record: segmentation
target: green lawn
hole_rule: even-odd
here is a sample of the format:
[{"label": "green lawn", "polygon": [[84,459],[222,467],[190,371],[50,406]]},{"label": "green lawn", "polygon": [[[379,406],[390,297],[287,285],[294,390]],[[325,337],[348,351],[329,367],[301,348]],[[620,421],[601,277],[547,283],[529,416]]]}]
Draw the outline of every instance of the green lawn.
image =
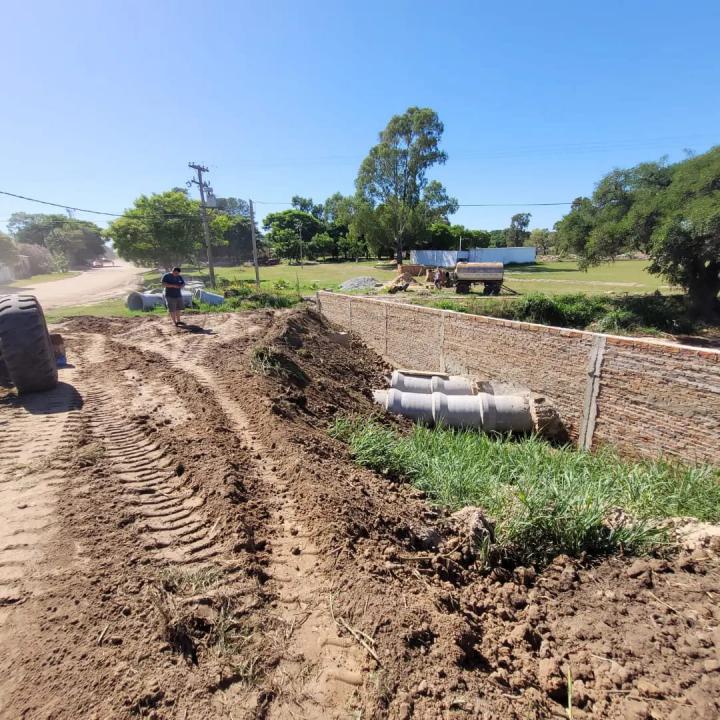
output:
[{"label": "green lawn", "polygon": [[49,282],[74,277],[81,273],[78,271],[69,271],[67,272],[60,272],[35,275],[28,278],[20,279],[12,282],[11,287],[27,287]]},{"label": "green lawn", "polygon": [[[73,306],[62,308],[56,308],[44,311],[47,322],[57,322],[66,318],[81,316],[110,317],[127,317],[144,315],[148,313],[130,311],[127,307],[125,297],[92,304]],[[164,307],[155,309],[156,313],[166,312]]]},{"label": "green lawn", "polygon": [[[321,289],[337,289],[340,284],[351,278],[359,276],[372,276],[380,282],[386,282],[395,276],[394,265],[371,261],[356,263],[351,262],[341,263],[325,263],[307,264],[302,267],[285,263],[260,268],[261,287],[262,291],[273,291],[276,283],[286,284],[289,289],[295,290],[299,284],[301,292],[306,293]],[[243,266],[241,267],[216,267],[216,275],[218,279],[225,279],[232,282],[243,281],[254,282],[255,277],[253,266]],[[183,271],[183,277],[187,280],[199,277],[208,282],[207,269],[205,267],[199,273],[196,268],[189,268]],[[144,274],[146,283],[159,285],[160,275],[153,271]]]},{"label": "green lawn", "polygon": [[[612,293],[644,294],[653,292],[658,289],[665,293],[672,291],[665,279],[647,273],[648,261],[638,260],[624,260],[611,263],[606,263],[585,271],[579,269],[575,261],[562,261],[524,266],[507,266],[506,271],[506,284],[518,293],[543,292],[549,294],[560,294],[583,292],[595,294]],[[358,263],[316,263],[301,267],[284,263],[279,265],[260,268],[261,288],[265,291],[273,291],[276,283],[286,284],[289,289],[296,289],[299,283],[300,291],[305,293],[320,289],[337,289],[341,283],[356,276],[369,275],[381,282],[389,281],[395,276],[394,265],[375,261],[366,261]],[[254,269],[249,266],[216,268],[216,277],[230,281],[254,281]],[[186,280],[196,278],[208,279],[206,269],[188,268],[183,273]],[[153,271],[144,275],[146,283],[159,285],[160,275]],[[455,296],[455,291],[446,289],[439,294]]]},{"label": "green lawn", "polygon": [[664,293],[674,292],[667,281],[660,276],[652,275],[647,271],[649,260],[619,260],[593,267],[586,271],[580,270],[575,261],[561,261],[524,266],[510,266],[506,268],[505,279],[506,285],[519,293],[538,292],[549,294],[561,294],[582,292],[599,294],[614,293],[645,294],[659,290]]}]

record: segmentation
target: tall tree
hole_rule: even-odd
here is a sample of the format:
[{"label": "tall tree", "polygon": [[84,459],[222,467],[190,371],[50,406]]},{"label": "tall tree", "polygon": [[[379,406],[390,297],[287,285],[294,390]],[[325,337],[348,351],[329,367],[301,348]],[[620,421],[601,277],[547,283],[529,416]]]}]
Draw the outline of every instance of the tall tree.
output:
[{"label": "tall tree", "polygon": [[360,167],[356,181],[356,188],[360,197],[374,209],[383,206],[381,225],[386,228],[392,239],[398,264],[402,264],[405,241],[411,231],[419,225],[427,225],[434,219],[446,217],[457,209],[457,201],[449,197],[439,182],[430,182],[426,174],[433,166],[446,163],[447,154],[439,148],[444,128],[436,112],[429,108],[410,107],[404,114],[392,117],[385,129],[380,133],[379,143],[372,148]]},{"label": "tall tree", "polygon": [[311,198],[307,198],[296,195],[292,197],[291,202],[293,208],[302,212],[310,214],[318,219],[322,219],[324,206],[321,204],[315,204]]},{"label": "tall tree", "polygon": [[17,247],[10,236],[0,231],[0,265],[3,265],[13,267],[18,261],[19,255]]},{"label": "tall tree", "polygon": [[149,196],[142,195],[135,200],[133,208],[126,210],[123,216],[114,221],[107,230],[107,234],[113,241],[115,249],[122,258],[142,264],[159,265],[169,268],[195,256],[203,245],[198,202],[189,198],[186,192],[175,190]]},{"label": "tall tree", "polygon": [[293,209],[269,214],[264,218],[263,227],[270,232],[267,239],[277,254],[281,257],[300,259],[301,251],[307,254],[307,249],[314,236],[326,230],[324,224],[313,215],[308,213]]},{"label": "tall tree", "polygon": [[559,246],[578,252],[582,266],[596,264],[621,252],[636,249],[648,253],[651,259],[650,272],[662,275],[686,289],[693,309],[698,314],[716,318],[720,313],[718,294],[720,290],[720,145],[703,154],[672,164],[666,162],[644,163],[628,169],[614,170],[599,182],[591,198],[577,198],[569,213],[556,224]]},{"label": "tall tree", "polygon": [[89,221],[72,218],[59,214],[14,213],[7,224],[17,243],[43,246],[49,250],[60,266],[80,266],[104,254],[105,248],[101,229],[95,224]]},{"label": "tall tree", "polygon": [[539,254],[546,254],[551,244],[552,244],[555,233],[546,228],[535,228],[530,233],[529,242],[531,246],[534,246]]},{"label": "tall tree", "polygon": [[531,217],[531,213],[518,213],[512,216],[510,226],[507,230],[506,235],[507,245],[513,247],[523,246],[529,237],[529,233],[527,230]]}]

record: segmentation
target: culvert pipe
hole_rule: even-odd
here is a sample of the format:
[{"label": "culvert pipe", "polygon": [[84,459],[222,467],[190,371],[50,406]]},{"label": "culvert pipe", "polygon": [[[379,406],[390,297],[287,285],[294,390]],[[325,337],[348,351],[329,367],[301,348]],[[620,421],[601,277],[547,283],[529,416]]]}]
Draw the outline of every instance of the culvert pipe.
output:
[{"label": "culvert pipe", "polygon": [[453,395],[437,392],[427,394],[407,392],[392,388],[387,391],[379,391],[375,393],[375,401],[383,405],[387,411],[416,420],[454,427],[474,427],[485,431],[506,432],[529,432],[535,430],[535,423],[530,396],[522,394],[512,395],[491,395],[487,393],[480,393],[476,395]]},{"label": "culvert pipe", "polygon": [[215,293],[209,292],[202,288],[197,288],[194,293],[194,297],[197,302],[207,304],[213,306],[222,305],[225,301],[224,296]]},{"label": "culvert pipe", "polygon": [[148,293],[132,292],[128,295],[126,303],[129,310],[136,311],[148,311],[160,305],[165,305],[165,300],[163,295],[159,293]]},{"label": "culvert pipe", "polygon": [[404,371],[396,370],[391,374],[390,387],[408,393],[430,394],[436,392],[443,393],[447,395],[471,395],[475,392],[471,379],[461,376],[457,376],[426,374],[415,374]]}]

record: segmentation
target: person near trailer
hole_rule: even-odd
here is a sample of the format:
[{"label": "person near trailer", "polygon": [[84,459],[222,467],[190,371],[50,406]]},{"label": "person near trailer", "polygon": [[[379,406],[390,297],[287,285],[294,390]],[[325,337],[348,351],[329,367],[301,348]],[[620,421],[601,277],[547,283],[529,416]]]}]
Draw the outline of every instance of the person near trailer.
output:
[{"label": "person near trailer", "polygon": [[442,272],[440,268],[436,268],[433,277],[434,285],[436,289],[441,289],[442,285]]}]

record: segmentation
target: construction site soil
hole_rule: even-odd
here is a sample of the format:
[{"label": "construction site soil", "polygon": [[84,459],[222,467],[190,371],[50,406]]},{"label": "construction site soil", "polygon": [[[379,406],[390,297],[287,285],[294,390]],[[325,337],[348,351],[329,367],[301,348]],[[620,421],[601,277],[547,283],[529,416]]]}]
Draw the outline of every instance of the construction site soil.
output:
[{"label": "construction site soil", "polygon": [[370,414],[372,388],[381,386],[388,367],[362,344],[329,332],[321,317],[304,310],[195,316],[185,329],[176,329],[165,318],[75,319],[61,326],[73,367],[63,370],[57,391],[18,398],[9,393],[0,403],[0,718],[178,718],[182,720],[268,718],[715,718],[720,713],[720,566],[716,548],[703,546],[660,557],[573,560],[560,556],[548,568],[480,568],[470,540],[417,490],[353,465],[345,447],[326,433],[337,414]]}]

